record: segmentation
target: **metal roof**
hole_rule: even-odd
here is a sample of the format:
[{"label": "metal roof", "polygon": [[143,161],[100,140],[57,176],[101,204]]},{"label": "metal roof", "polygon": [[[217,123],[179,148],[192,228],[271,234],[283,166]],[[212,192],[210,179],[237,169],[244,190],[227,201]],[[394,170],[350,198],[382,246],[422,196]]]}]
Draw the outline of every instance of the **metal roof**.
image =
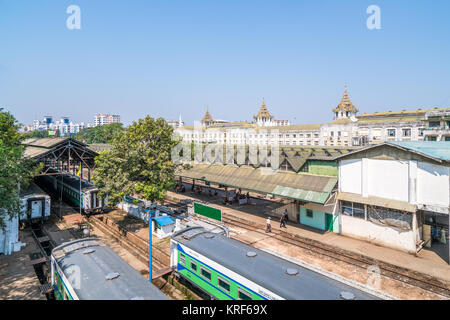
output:
[{"label": "metal roof", "polygon": [[[172,239],[229,269],[284,298],[291,300],[339,300],[342,291],[354,293],[356,299],[365,300],[378,298],[360,290],[315,272],[311,270],[235,240],[219,234],[211,233],[200,227],[194,227],[185,229],[172,235]],[[295,275],[290,275],[286,272],[292,268],[299,272]]]},{"label": "metal roof", "polygon": [[163,226],[167,225],[174,224],[174,220],[171,218],[167,216],[158,216],[160,217],[155,217],[154,219],[159,225]]},{"label": "metal roof", "polygon": [[413,150],[424,155],[425,155],[447,161],[450,161],[450,141],[396,141],[394,142],[389,142],[389,144],[396,145],[406,149]]},{"label": "metal roof", "polygon": [[49,197],[49,195],[45,192],[38,186],[33,182],[31,182],[28,188],[24,190],[20,190],[20,197],[37,196],[42,196]]},{"label": "metal roof", "polygon": [[326,200],[337,183],[337,177],[321,176],[302,173],[297,173],[278,170],[274,171],[270,168],[254,168],[250,166],[222,165],[198,164],[187,170],[183,169],[175,175],[183,177],[210,182],[218,184],[262,193],[271,194],[298,200],[307,201],[323,204]]},{"label": "metal roof", "polygon": [[95,165],[94,159],[98,154],[98,153],[88,148],[86,144],[74,139],[66,137],[58,137],[54,138],[32,138],[24,140],[21,144],[25,146],[24,157],[34,159],[35,161],[46,162],[54,160],[56,161],[61,160],[66,160],[70,159],[78,163],[83,163],[85,167],[92,169]]},{"label": "metal roof", "polygon": [[64,273],[70,271],[72,266],[78,266],[81,273],[79,289],[74,288],[75,292],[81,300],[128,300],[133,299],[156,300],[167,300],[168,298],[138,272],[108,247],[106,246],[96,238],[89,238],[87,239],[81,239],[65,243],[53,249],[52,255]]},{"label": "metal roof", "polygon": [[340,192],[337,197],[338,201],[339,200],[354,202],[371,205],[405,211],[413,213],[417,211],[417,206],[403,201],[395,200],[384,198],[372,196],[364,197],[362,195],[350,193]]},{"label": "metal roof", "polygon": [[407,151],[418,154],[422,156],[433,160],[439,162],[450,162],[450,141],[393,141],[391,142],[385,142],[375,145],[368,146],[364,148],[356,150],[340,156],[333,158],[336,160],[340,160],[348,156],[352,155],[369,150],[374,148],[378,148],[382,146],[389,146]]}]

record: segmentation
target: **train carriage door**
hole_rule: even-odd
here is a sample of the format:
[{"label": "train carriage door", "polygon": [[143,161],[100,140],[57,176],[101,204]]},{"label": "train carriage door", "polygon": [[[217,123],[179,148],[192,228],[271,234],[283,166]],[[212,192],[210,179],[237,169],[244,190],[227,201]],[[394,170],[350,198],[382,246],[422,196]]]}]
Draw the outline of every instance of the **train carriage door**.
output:
[{"label": "train carriage door", "polygon": [[97,192],[91,192],[91,208],[93,209],[97,207],[98,207],[98,201]]},{"label": "train carriage door", "polygon": [[88,193],[82,193],[83,202],[82,205],[84,209],[89,209],[91,208],[91,204],[89,196],[91,195]]},{"label": "train carriage door", "polygon": [[42,209],[43,211],[42,201],[40,200],[34,200],[32,201],[31,202],[31,217],[32,219],[42,217]]}]

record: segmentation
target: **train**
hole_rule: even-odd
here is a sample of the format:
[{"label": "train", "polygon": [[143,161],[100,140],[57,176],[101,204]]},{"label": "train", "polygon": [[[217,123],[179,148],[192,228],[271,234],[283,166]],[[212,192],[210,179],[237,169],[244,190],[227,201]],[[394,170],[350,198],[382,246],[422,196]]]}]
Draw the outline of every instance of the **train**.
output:
[{"label": "train", "polygon": [[381,300],[380,296],[369,293],[324,275],[238,241],[217,233],[212,233],[201,227],[196,226],[186,228],[172,234],[170,246],[170,263],[177,277],[186,281],[212,299],[223,300]]},{"label": "train", "polygon": [[20,190],[21,209],[19,217],[19,222],[23,224],[30,223],[34,223],[47,220],[50,215],[51,201],[51,197],[45,192],[35,183],[31,182],[28,188]]},{"label": "train", "polygon": [[61,244],[53,249],[51,253],[51,285],[56,300],[171,300],[119,256],[97,238],[92,238],[79,239]]},{"label": "train", "polygon": [[71,174],[60,173],[59,175],[57,171],[49,171],[49,174],[42,176],[42,179],[48,187],[59,195],[62,193],[62,196],[65,201],[75,206],[80,207],[81,204],[82,213],[87,214],[92,214],[102,212],[106,204],[106,201],[98,196],[98,189],[91,182]]}]

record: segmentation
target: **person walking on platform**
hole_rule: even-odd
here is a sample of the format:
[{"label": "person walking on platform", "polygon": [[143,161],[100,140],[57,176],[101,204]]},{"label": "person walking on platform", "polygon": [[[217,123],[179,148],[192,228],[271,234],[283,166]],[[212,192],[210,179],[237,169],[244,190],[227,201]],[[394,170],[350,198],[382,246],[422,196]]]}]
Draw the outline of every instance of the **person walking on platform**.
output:
[{"label": "person walking on platform", "polygon": [[285,222],[286,224],[287,210],[286,208],[284,213],[283,211],[283,214],[281,215],[280,222],[280,228],[285,227],[283,228],[287,228]]},{"label": "person walking on platform", "polygon": [[271,232],[271,219],[269,216],[266,221],[266,233]]}]

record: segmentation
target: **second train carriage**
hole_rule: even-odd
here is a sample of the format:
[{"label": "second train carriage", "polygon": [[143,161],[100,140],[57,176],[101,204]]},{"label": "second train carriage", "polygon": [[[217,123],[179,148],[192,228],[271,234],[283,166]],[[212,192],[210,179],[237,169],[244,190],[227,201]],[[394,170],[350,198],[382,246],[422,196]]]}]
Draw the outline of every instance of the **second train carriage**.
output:
[{"label": "second train carriage", "polygon": [[54,291],[54,295],[57,300],[169,300],[169,298],[165,295],[125,261],[97,238],[89,238],[85,239],[80,239],[65,243],[53,249],[51,256],[51,283]]},{"label": "second train carriage", "polygon": [[63,198],[71,204],[75,206],[81,206],[84,213],[88,214],[100,212],[104,209],[104,200],[98,196],[98,190],[95,185],[88,181],[81,178],[81,194],[80,191],[80,178],[70,174],[54,174],[52,175],[44,175],[43,178],[50,187],[60,195],[62,191]]},{"label": "second train carriage", "polygon": [[346,299],[371,300],[380,298],[283,259],[225,236],[209,232],[201,227],[191,227],[179,231],[173,234],[171,240],[171,266],[178,275],[206,293],[213,299],[228,300],[277,300],[281,299],[294,300],[333,300]]},{"label": "second train carriage", "polygon": [[30,223],[34,222],[41,221],[48,219],[50,215],[51,203],[51,199],[49,195],[40,188],[39,188],[35,182],[31,182],[28,188],[20,191],[20,198],[22,207],[19,219],[21,223]]}]

